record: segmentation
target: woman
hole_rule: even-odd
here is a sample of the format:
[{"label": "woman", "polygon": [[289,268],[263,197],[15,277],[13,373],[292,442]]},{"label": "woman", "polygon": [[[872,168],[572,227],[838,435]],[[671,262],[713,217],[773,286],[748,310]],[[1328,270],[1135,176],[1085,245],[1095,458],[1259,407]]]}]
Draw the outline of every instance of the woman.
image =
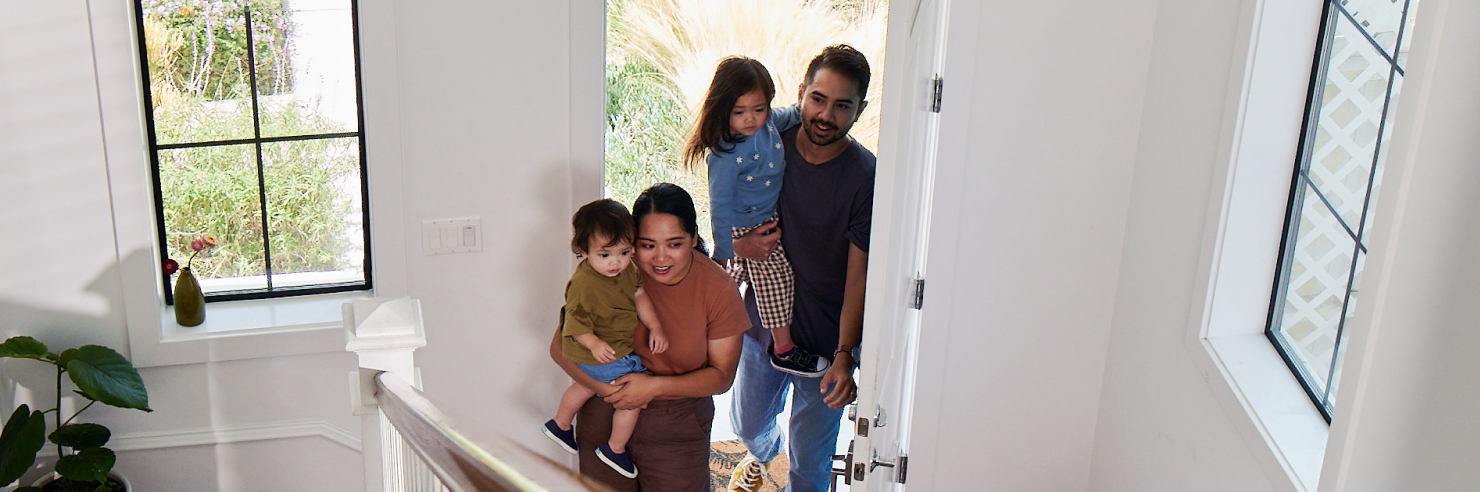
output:
[{"label": "woman", "polygon": [[[726,391],[734,380],[742,345],[741,335],[752,326],[736,287],[725,271],[706,256],[697,232],[696,214],[691,196],[676,184],[660,183],[641,193],[631,210],[637,227],[635,262],[643,278],[644,288],[667,335],[669,348],[659,355],[648,349],[649,330],[639,322],[634,337],[634,349],[651,374],[628,374],[610,384],[594,380],[562,356],[558,331],[551,343],[551,356],[572,379],[606,397],[589,399],[577,416],[580,471],[620,491],[688,491],[709,489],[709,439],[714,409],[711,395]],[[627,448],[640,474],[634,479],[624,478],[595,458],[594,450],[609,437],[613,409],[644,408]]]}]

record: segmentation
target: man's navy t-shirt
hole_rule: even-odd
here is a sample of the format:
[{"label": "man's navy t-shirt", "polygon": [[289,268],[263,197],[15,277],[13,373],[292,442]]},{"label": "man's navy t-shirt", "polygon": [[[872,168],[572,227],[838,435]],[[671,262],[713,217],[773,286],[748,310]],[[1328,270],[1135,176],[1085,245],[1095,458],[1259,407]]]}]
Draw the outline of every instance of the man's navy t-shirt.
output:
[{"label": "man's navy t-shirt", "polygon": [[[795,272],[796,286],[794,313],[791,333],[795,343],[810,352],[830,358],[838,344],[839,320],[843,302],[850,243],[866,253],[869,249],[875,178],[876,156],[853,140],[838,157],[821,164],[809,164],[795,148],[800,127],[794,127],[781,133],[786,163],[778,205],[783,246]],[[760,330],[757,318],[752,310],[753,330]],[[755,338],[768,341],[768,333]]]}]

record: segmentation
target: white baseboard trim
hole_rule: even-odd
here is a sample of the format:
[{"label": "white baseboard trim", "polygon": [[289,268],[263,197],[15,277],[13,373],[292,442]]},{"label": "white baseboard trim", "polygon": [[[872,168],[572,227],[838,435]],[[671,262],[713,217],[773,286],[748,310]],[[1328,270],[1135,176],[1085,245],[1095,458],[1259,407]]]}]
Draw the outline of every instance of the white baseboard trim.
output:
[{"label": "white baseboard trim", "polygon": [[146,450],[190,446],[212,445],[307,437],[322,437],[356,452],[361,452],[361,438],[356,434],[322,420],[294,420],[256,424],[229,425],[203,428],[119,434],[110,440],[108,447],[116,451]]}]

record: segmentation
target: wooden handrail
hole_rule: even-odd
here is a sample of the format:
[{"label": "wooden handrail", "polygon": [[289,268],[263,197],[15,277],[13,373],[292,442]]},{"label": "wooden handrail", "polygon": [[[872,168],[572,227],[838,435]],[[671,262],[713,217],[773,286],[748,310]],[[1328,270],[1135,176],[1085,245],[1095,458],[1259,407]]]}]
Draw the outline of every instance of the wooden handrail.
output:
[{"label": "wooden handrail", "polygon": [[454,491],[526,492],[553,491],[610,492],[609,488],[574,472],[512,441],[500,437],[491,442],[481,442],[481,447],[453,429],[448,420],[424,395],[397,376],[381,372],[374,377],[376,391],[375,398],[387,419],[448,489]]}]

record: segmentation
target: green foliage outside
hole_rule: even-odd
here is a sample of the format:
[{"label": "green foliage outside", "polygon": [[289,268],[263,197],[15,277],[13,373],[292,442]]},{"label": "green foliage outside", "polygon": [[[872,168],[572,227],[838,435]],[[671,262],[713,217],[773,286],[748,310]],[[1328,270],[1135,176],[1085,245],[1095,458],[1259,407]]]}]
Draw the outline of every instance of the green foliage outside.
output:
[{"label": "green foliage outside", "polygon": [[[264,275],[266,264],[260,191],[265,183],[273,273],[348,270],[344,255],[354,244],[346,236],[350,226],[345,219],[355,204],[348,198],[359,192],[359,143],[355,137],[267,143],[261,145],[262,172],[260,185],[256,145],[209,146],[163,150],[159,156],[160,193],[164,201],[167,256],[181,261],[190,255],[189,241],[209,233],[220,239],[220,247],[195,259],[193,269],[200,278]],[[145,33],[157,140],[161,143],[188,143],[250,138],[254,137],[243,9],[235,2],[196,0],[145,0]],[[291,20],[282,0],[251,0],[259,93],[259,122],[263,136],[313,135],[347,131],[342,126],[301,103],[291,95]]]},{"label": "green foliage outside", "polygon": [[643,190],[656,183],[667,182],[680,185],[692,195],[699,213],[699,234],[706,238],[711,237],[707,177],[702,167],[690,173],[680,163],[688,119],[674,94],[673,87],[650,67],[639,61],[607,66],[607,95],[608,129],[605,137],[606,153],[605,183],[607,196],[629,207]]}]

